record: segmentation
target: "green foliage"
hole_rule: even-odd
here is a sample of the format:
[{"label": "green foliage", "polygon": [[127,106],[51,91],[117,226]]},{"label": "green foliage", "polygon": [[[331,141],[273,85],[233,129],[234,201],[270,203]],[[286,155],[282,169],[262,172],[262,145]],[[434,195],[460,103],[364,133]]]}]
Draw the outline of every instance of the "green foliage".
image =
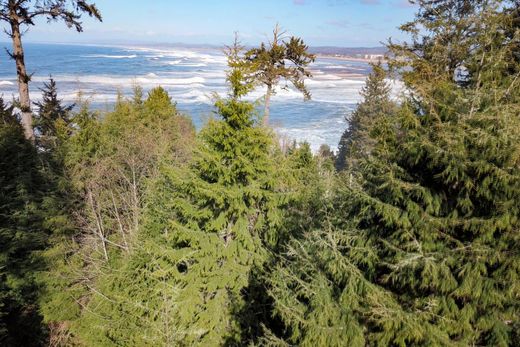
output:
[{"label": "green foliage", "polygon": [[54,266],[43,278],[47,289],[41,301],[43,313],[52,330],[51,339],[58,344],[84,343],[98,345],[99,341],[90,336],[92,327],[88,323],[96,324],[95,320],[97,309],[89,307],[111,282],[111,274],[120,270],[124,263],[123,259],[131,252],[140,229],[141,214],[144,207],[147,182],[156,176],[160,163],[178,163],[189,157],[190,145],[193,140],[194,130],[190,121],[178,113],[164,89],[158,87],[150,92],[148,98],[142,102],[135,102],[140,98],[137,92],[134,101],[119,100],[113,112],[103,115],[102,121],[97,113],[90,112],[87,105],[83,105],[72,121],[74,131],[71,137],[63,145],[66,176],[69,182],[70,196],[74,199],[71,214],[74,218],[75,230],[72,234],[55,234],[52,247],[45,252],[46,260]]},{"label": "green foliage", "polygon": [[[196,137],[192,122],[180,113],[164,88],[153,88],[146,97],[138,86],[131,101],[120,97],[111,113],[92,112],[86,103],[75,113],[60,103],[53,79],[45,85],[36,124],[37,147],[26,140],[13,108],[0,101],[0,344],[8,346],[189,346],[248,345],[287,346],[514,346],[520,344],[520,117],[518,4],[514,1],[420,0],[416,18],[401,28],[411,35],[411,43],[389,44],[391,55],[388,71],[376,64],[362,91],[363,100],[349,119],[349,129],[343,134],[338,158],[324,145],[315,156],[307,143],[280,148],[270,130],[258,124],[255,104],[241,100],[259,83],[267,85],[266,106],[274,87],[282,80],[292,83],[308,98],[303,82],[314,57],[300,38],[284,41],[277,27],[272,42],[244,53],[238,39],[227,49],[229,94],[215,103],[218,119],[211,119]],[[390,99],[389,71],[401,76],[407,90],[399,105]],[[75,0],[74,10],[100,17],[95,6]],[[78,17],[71,17],[67,23],[76,26]],[[40,311],[49,330],[42,329]],[[334,160],[339,169],[346,169],[335,176]]]},{"label": "green foliage", "polygon": [[[144,103],[144,107],[147,111],[147,115],[151,119],[148,121],[152,122],[156,120],[156,118],[167,118],[177,113],[176,108],[176,104],[172,102],[166,90],[161,87],[158,87],[151,90],[148,94],[148,96]],[[139,94],[139,89],[137,89],[135,95],[134,100],[137,100],[136,104],[139,104],[140,97]]]},{"label": "green foliage", "polygon": [[303,143],[298,146],[295,145],[289,148],[285,158],[289,178],[284,179],[287,181],[287,190],[292,192],[290,203],[284,211],[284,245],[290,238],[299,237],[310,228],[319,227],[324,220],[328,202],[332,191],[333,173],[334,171],[330,157],[325,149],[322,155],[313,155],[308,143]]},{"label": "green foliage", "polygon": [[243,56],[244,46],[242,46],[238,38],[238,34],[235,34],[235,39],[232,45],[226,47],[225,53],[227,57],[227,63],[230,68],[227,72],[227,80],[230,86],[230,97],[235,98],[240,98],[246,95],[253,90],[255,86],[255,82],[252,78],[252,65],[245,60]]},{"label": "green foliage", "polygon": [[386,82],[387,74],[380,62],[372,66],[372,71],[367,78],[366,83],[360,93],[363,99],[352,114],[347,117],[348,127],[342,135],[339,144],[339,149],[335,165],[338,171],[346,169],[353,169],[359,159],[369,156],[374,144],[371,139],[370,132],[375,123],[386,117],[391,116],[395,109],[396,105],[391,99],[391,86]]},{"label": "green foliage", "polygon": [[[116,303],[104,302],[109,307],[110,322],[122,321],[124,325],[104,331],[108,338],[128,344],[153,345],[218,345],[225,342],[240,341],[239,325],[234,315],[244,304],[241,292],[248,284],[251,273],[255,267],[261,267],[267,258],[267,248],[276,243],[280,216],[279,210],[280,196],[275,190],[274,168],[269,156],[273,149],[272,137],[264,129],[254,125],[252,104],[233,98],[229,100],[218,100],[216,106],[223,120],[213,120],[199,133],[199,144],[189,165],[180,167],[164,166],[151,194],[144,225],[134,251],[114,285],[120,289],[110,298]],[[137,281],[130,274],[140,274]]]},{"label": "green foliage", "polygon": [[51,77],[49,81],[44,83],[44,87],[41,89],[42,93],[42,100],[34,104],[38,109],[34,124],[38,145],[43,151],[52,151],[56,152],[63,142],[68,138],[70,131],[69,127],[71,111],[74,105],[63,106],[61,101],[58,97],[56,82]]},{"label": "green foliage", "polygon": [[53,235],[69,234],[74,227],[70,213],[73,206],[70,183],[66,174],[65,162],[66,158],[66,146],[73,131],[72,114],[73,105],[63,106],[61,101],[58,97],[56,82],[51,78],[49,82],[44,84],[42,91],[42,101],[35,103],[38,109],[34,124],[36,137],[36,145],[41,163],[41,169],[49,186],[49,190],[42,202],[42,206],[46,211],[47,215],[44,223],[45,229],[52,231]]},{"label": "green foliage", "polygon": [[[304,83],[305,78],[313,77],[307,67],[315,60],[315,56],[308,52],[308,46],[306,46],[302,39],[295,37],[290,37],[289,41],[284,39],[284,32],[280,32],[280,28],[277,25],[273,31],[273,37],[269,44],[262,43],[259,48],[252,48],[245,53],[245,61],[250,65],[251,77],[255,84],[264,84],[267,88],[265,99],[265,108],[264,123],[268,122],[269,115],[270,97],[275,92],[275,88],[281,80],[286,81],[285,89],[289,82],[299,91],[303,94],[304,100],[308,100],[311,96]],[[292,64],[285,64],[289,62]]]},{"label": "green foliage", "polygon": [[9,126],[7,125],[15,126],[18,122],[16,115],[14,111],[14,105],[7,105],[2,97],[1,99],[0,97],[0,108],[1,124],[4,126]]},{"label": "green foliage", "polygon": [[[310,94],[304,84],[304,78],[311,77],[311,73],[307,69],[308,65],[314,61],[315,55],[308,53],[308,46],[306,46],[301,38],[294,37],[290,37],[288,42],[283,37],[284,33],[277,26],[273,31],[273,39],[267,47],[264,42],[257,48],[252,48],[246,52],[246,60],[251,62],[255,81],[264,84],[268,87],[273,87],[277,85],[281,79],[291,82],[297,89],[303,93],[305,99],[310,99]],[[285,61],[290,61],[294,66],[287,66]]]},{"label": "green foliage", "polygon": [[281,199],[275,191],[274,169],[268,155],[273,145],[270,137],[263,129],[253,126],[251,119],[252,105],[236,100],[216,102],[224,121],[212,121],[200,134],[201,145],[189,169],[167,171],[161,192],[166,190],[166,202],[152,204],[156,210],[160,206],[171,206],[171,211],[164,217],[165,211],[154,212],[152,216],[162,222],[151,229],[173,250],[169,259],[173,267],[170,271],[172,285],[181,288],[175,298],[178,308],[171,314],[178,319],[175,326],[180,330],[179,340],[185,344],[216,345],[223,343],[226,339],[240,341],[237,323],[232,314],[243,306],[241,292],[248,284],[250,273],[256,267],[261,267],[267,256],[265,248],[277,242],[277,227],[280,221],[278,206]]},{"label": "green foliage", "polygon": [[45,334],[37,308],[38,287],[35,278],[36,272],[44,267],[37,252],[44,247],[47,236],[42,226],[45,215],[42,204],[47,189],[47,185],[43,176],[36,151],[30,142],[25,140],[22,129],[13,113],[13,108],[7,106],[0,98],[0,113],[2,117],[0,124],[0,343],[4,346],[39,346],[44,344]]},{"label": "green foliage", "polygon": [[[398,57],[390,65],[399,68],[409,89],[409,96],[391,118],[379,118],[369,127],[370,155],[360,159],[353,169],[356,179],[352,185],[347,176],[340,176],[337,193],[328,221],[317,231],[310,232],[301,239],[292,241],[285,257],[271,278],[272,293],[276,311],[286,325],[284,340],[300,345],[361,346],[369,345],[488,346],[517,346],[520,311],[519,290],[520,244],[519,225],[520,174],[518,160],[520,145],[518,112],[520,108],[516,73],[510,75],[516,43],[505,35],[511,31],[501,30],[510,23],[507,10],[492,1],[481,7],[479,2],[434,1],[421,3],[417,24],[406,27],[418,35],[413,53],[408,46],[391,46]],[[461,44],[472,48],[462,54],[463,59],[454,63],[459,24],[471,19],[470,32]],[[463,80],[454,72],[462,63],[468,72]],[[279,342],[280,336],[266,336],[266,344]],[[426,25],[426,38],[420,37],[419,25]],[[434,13],[423,16],[434,4]],[[454,3],[468,5],[459,8]],[[411,53],[403,57],[400,52]]]}]

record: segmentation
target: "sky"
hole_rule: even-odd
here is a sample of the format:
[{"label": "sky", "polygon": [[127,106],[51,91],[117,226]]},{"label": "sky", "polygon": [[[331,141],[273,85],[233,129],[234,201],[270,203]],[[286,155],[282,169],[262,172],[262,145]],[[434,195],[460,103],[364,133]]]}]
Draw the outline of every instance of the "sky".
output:
[{"label": "sky", "polygon": [[104,21],[100,23],[88,18],[84,18],[84,33],[77,33],[67,27],[62,23],[48,23],[44,20],[37,21],[36,26],[31,27],[25,38],[26,42],[111,43],[176,43],[221,45],[231,43],[234,32],[238,32],[243,43],[253,45],[266,40],[277,22],[289,34],[301,37],[311,46],[372,47],[379,46],[390,37],[396,40],[406,39],[398,29],[399,25],[412,19],[415,9],[407,0],[143,0],[93,0],[101,11]]}]

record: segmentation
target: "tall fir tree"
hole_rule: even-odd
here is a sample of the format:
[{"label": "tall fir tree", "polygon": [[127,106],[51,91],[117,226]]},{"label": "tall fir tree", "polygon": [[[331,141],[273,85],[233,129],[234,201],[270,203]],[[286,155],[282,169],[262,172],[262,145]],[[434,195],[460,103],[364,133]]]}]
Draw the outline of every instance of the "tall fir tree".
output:
[{"label": "tall fir tree", "polygon": [[[335,212],[320,232],[309,233],[304,239],[293,241],[285,263],[273,275],[272,290],[276,311],[287,325],[285,340],[302,345],[352,345],[513,346],[518,344],[520,308],[519,301],[520,234],[519,213],[520,186],[518,116],[520,107],[516,73],[511,74],[516,41],[507,37],[512,31],[504,30],[512,21],[505,2],[497,1],[454,2],[455,1],[421,1],[417,21],[405,27],[417,35],[417,45],[390,46],[397,58],[391,65],[399,68],[410,93],[392,121],[376,122],[371,130],[374,146],[369,157],[363,159],[357,169],[361,178],[358,185],[341,184],[336,201]],[[456,45],[463,32],[458,31],[462,25],[471,31],[464,33],[463,46],[472,48],[459,55]],[[285,342],[274,336],[267,336],[268,343]],[[463,81],[456,72],[457,68],[465,71]]]},{"label": "tall fir tree", "polygon": [[341,136],[339,144],[339,149],[335,164],[337,170],[340,171],[348,168],[352,169],[359,159],[369,156],[374,143],[370,138],[370,130],[374,122],[380,118],[390,116],[395,110],[396,105],[391,99],[391,87],[387,80],[387,73],[380,62],[372,65],[372,71],[367,78],[366,83],[360,93],[363,100],[356,108],[351,115],[347,116],[348,127]]},{"label": "tall fir tree", "polygon": [[40,89],[42,93],[42,100],[33,104],[38,108],[35,117],[34,125],[38,146],[47,152],[53,151],[56,152],[62,143],[70,134],[69,126],[71,121],[71,112],[75,104],[64,106],[58,97],[57,84],[51,76],[48,82],[44,82],[44,86]]},{"label": "tall fir tree", "polygon": [[264,128],[256,124],[254,117],[254,105],[240,99],[253,87],[243,80],[245,66],[237,56],[239,50],[235,45],[229,55],[231,92],[229,98],[217,100],[216,107],[221,120],[211,120],[198,136],[198,144],[193,158],[188,165],[176,166],[164,165],[149,195],[148,208],[133,251],[125,261],[124,266],[101,290],[106,297],[97,296],[89,307],[96,308],[96,314],[89,316],[85,322],[86,326],[99,326],[102,333],[92,337],[97,345],[121,344],[126,345],[204,345],[239,344],[241,337],[240,324],[236,315],[244,305],[243,290],[248,286],[250,276],[256,267],[262,267],[267,258],[269,247],[276,243],[280,217],[279,206],[282,200],[275,186],[275,163],[269,158],[275,147],[271,134]]}]

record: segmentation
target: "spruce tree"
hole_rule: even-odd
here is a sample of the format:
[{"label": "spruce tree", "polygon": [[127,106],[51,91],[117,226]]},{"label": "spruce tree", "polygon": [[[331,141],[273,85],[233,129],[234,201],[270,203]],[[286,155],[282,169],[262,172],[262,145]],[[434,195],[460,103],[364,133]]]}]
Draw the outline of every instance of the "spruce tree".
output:
[{"label": "spruce tree", "polygon": [[235,45],[229,56],[231,92],[227,99],[218,99],[215,105],[221,120],[211,120],[198,136],[198,143],[192,159],[187,165],[175,166],[165,164],[149,195],[148,207],[132,253],[124,260],[124,267],[100,288],[106,298],[97,296],[89,306],[97,312],[84,321],[85,327],[98,326],[101,333],[92,337],[97,345],[121,344],[126,345],[215,345],[239,343],[241,336],[239,320],[236,316],[244,305],[243,291],[248,285],[255,268],[261,268],[267,259],[268,249],[277,242],[281,197],[276,191],[274,163],[270,157],[275,147],[270,132],[255,123],[253,104],[240,100],[253,86],[243,80],[245,66],[237,56],[239,51]]},{"label": "spruce tree", "polygon": [[71,121],[71,111],[75,105],[70,105],[64,106],[58,97],[57,88],[55,80],[51,77],[48,82],[44,82],[44,87],[40,89],[42,93],[42,100],[34,103],[37,108],[34,125],[38,146],[45,151],[57,150],[64,138],[68,136],[70,131],[68,128]]},{"label": "spruce tree", "polygon": [[18,122],[12,106],[8,106],[0,98],[0,266],[0,345],[5,346],[43,346],[45,342],[45,333],[38,310],[38,297],[40,288],[36,279],[37,272],[43,270],[44,264],[38,254],[45,245],[47,234],[43,226],[46,215],[42,206],[47,190],[47,184],[41,172],[40,162],[36,151],[30,142],[24,138],[23,129]]},{"label": "spruce tree", "polygon": [[379,118],[389,116],[394,112],[395,104],[391,99],[391,87],[386,80],[387,74],[380,62],[372,66],[372,71],[367,78],[366,83],[360,93],[363,100],[356,108],[352,114],[347,117],[348,127],[342,135],[339,144],[339,151],[336,159],[335,166],[338,171],[348,168],[352,169],[355,164],[360,159],[370,154],[371,149],[373,146],[369,133],[373,123]]},{"label": "spruce tree", "polygon": [[[397,56],[392,65],[400,69],[410,93],[394,117],[376,122],[370,131],[374,144],[369,157],[362,159],[356,170],[361,178],[358,185],[341,184],[335,202],[335,211],[321,230],[293,242],[283,265],[273,275],[272,290],[276,311],[287,325],[285,340],[302,345],[354,345],[517,346],[520,311],[519,290],[520,244],[519,223],[520,175],[518,156],[520,148],[518,112],[520,108],[516,74],[510,75],[516,42],[507,38],[508,31],[502,29],[512,22],[504,2],[465,2],[468,6],[462,9],[449,0],[421,3],[417,23],[424,23],[422,14],[436,4],[435,16],[427,16],[426,38],[416,41],[430,44],[415,47],[414,54],[405,47],[391,46]],[[465,20],[473,21],[464,43],[472,49],[459,56],[452,51],[461,33],[457,31]],[[467,72],[463,82],[454,71],[462,65]],[[281,341],[272,335],[265,338],[272,343]],[[420,35],[418,28],[412,25],[407,28]],[[454,19],[447,28],[446,18]],[[411,52],[404,58],[399,52]],[[456,41],[444,41],[451,36]]]}]

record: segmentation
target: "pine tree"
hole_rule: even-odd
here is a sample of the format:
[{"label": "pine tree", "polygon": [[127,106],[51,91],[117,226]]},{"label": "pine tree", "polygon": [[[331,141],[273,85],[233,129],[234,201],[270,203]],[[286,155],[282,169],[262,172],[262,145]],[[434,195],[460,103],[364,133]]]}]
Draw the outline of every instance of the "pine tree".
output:
[{"label": "pine tree", "polygon": [[[253,48],[247,51],[245,55],[246,62],[250,62],[253,82],[262,84],[266,86],[265,103],[263,122],[267,124],[269,120],[270,101],[271,97],[275,92],[276,87],[280,81],[290,82],[295,88],[303,94],[305,100],[310,99],[311,95],[307,89],[304,82],[305,78],[312,77],[312,75],[308,69],[308,65],[315,61],[315,56],[307,51],[310,49],[305,44],[301,38],[291,37],[288,41],[283,37],[285,33],[280,31],[278,24],[273,31],[273,37],[267,46],[264,42],[257,48]],[[293,64],[286,64],[287,61]]]},{"label": "pine tree", "polygon": [[[293,241],[284,264],[273,273],[272,290],[276,311],[287,325],[285,340],[302,345],[355,345],[517,346],[520,312],[519,289],[520,245],[519,222],[520,174],[518,159],[520,147],[518,110],[520,106],[516,74],[510,75],[516,43],[507,38],[503,28],[512,22],[501,1],[469,2],[463,11],[451,1],[435,1],[437,17],[427,16],[426,38],[416,42],[430,42],[405,58],[399,54],[410,47],[391,47],[398,55],[392,65],[401,67],[410,94],[391,121],[376,122],[370,131],[374,144],[369,157],[363,159],[356,169],[362,179],[357,187],[342,183],[335,199],[335,212],[319,232],[309,233],[304,239]],[[446,41],[446,37],[459,38],[457,30],[464,20],[473,21],[463,43],[471,48],[458,63],[453,53],[455,41]],[[420,2],[419,24],[433,2]],[[465,66],[467,74],[462,82],[455,72],[457,66]],[[455,34],[445,30],[446,18],[456,18],[451,23]],[[280,342],[277,337],[267,336],[268,343]]]}]

